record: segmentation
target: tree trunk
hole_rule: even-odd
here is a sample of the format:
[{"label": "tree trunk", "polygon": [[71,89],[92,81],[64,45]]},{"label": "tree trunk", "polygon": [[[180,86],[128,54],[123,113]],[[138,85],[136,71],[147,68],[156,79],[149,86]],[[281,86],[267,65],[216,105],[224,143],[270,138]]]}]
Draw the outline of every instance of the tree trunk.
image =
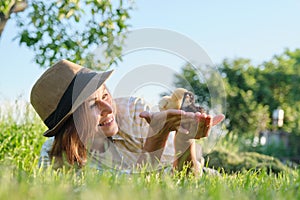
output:
[{"label": "tree trunk", "polygon": [[0,39],[1,37],[1,36],[7,21],[8,21],[8,19],[4,17],[6,16],[2,15],[2,13],[0,13]]},{"label": "tree trunk", "polygon": [[8,9],[6,9],[10,11],[7,13],[2,13],[4,12],[0,11],[0,37],[1,39],[1,36],[6,24],[9,19],[11,14],[14,13],[20,12],[24,11],[27,7],[28,5],[26,0],[22,0],[22,1],[15,0],[14,2],[7,6],[11,7]]}]

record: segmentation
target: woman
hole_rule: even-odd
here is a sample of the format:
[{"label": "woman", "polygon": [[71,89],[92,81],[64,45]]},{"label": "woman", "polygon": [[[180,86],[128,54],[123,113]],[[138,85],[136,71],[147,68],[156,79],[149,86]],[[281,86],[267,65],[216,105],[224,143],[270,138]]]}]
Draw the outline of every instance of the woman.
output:
[{"label": "woman", "polygon": [[[199,138],[207,136],[212,125],[212,116],[204,114],[186,112],[179,110],[170,110],[154,113],[149,112],[149,108],[140,98],[125,98],[113,99],[104,83],[113,71],[95,73],[88,69],[66,60],[62,60],[51,67],[40,77],[33,87],[31,93],[31,103],[48,128],[44,136],[53,137],[44,144],[41,155],[43,164],[47,165],[53,161],[55,169],[66,165],[82,167],[88,164],[101,169],[108,167],[131,171],[144,164],[148,164],[157,168],[163,159],[166,142],[171,131],[177,131],[174,142],[176,157],[167,162],[173,162],[174,168],[181,170],[185,164],[191,164],[196,175],[200,170],[196,157],[194,138]],[[223,116],[216,116],[217,120],[221,121]]]}]

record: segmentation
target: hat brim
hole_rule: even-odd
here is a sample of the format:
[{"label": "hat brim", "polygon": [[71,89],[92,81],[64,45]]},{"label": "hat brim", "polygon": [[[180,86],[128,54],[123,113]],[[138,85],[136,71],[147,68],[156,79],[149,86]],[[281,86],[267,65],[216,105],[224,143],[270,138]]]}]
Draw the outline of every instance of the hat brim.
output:
[{"label": "hat brim", "polygon": [[[112,74],[113,70],[105,72],[99,73],[98,72],[95,76],[91,77],[88,76],[84,78],[90,80],[85,80],[79,79],[75,80],[73,88],[74,88],[72,94],[72,103],[71,108],[64,116],[54,127],[50,129],[50,127],[43,135],[46,137],[50,137],[55,136],[67,120],[82,103],[98,89],[101,87],[110,76]],[[79,88],[81,89],[76,89]]]}]

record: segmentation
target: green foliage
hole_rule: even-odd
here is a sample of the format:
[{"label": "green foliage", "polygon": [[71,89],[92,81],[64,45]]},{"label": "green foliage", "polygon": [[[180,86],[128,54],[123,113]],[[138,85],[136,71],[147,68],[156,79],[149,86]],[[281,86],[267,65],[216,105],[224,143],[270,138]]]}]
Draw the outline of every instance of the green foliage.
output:
[{"label": "green foliage", "polygon": [[[220,74],[222,74],[223,82],[225,86],[226,96],[219,98],[225,102],[226,99],[226,108],[223,110],[226,111],[226,118],[230,120],[230,122],[227,127],[229,131],[233,131],[240,134],[258,134],[260,130],[265,130],[268,126],[270,122],[269,109],[268,105],[264,105],[256,101],[256,98],[254,93],[257,86],[255,78],[258,71],[254,66],[252,66],[249,60],[239,59],[232,62],[225,60],[220,68]],[[222,92],[218,92],[218,88],[224,86],[215,80],[221,79],[214,74],[212,74],[209,80],[205,79],[204,75],[201,76],[193,67],[188,64],[183,67],[180,75],[176,75],[174,83],[176,87],[183,87],[193,91],[196,95],[198,103],[205,107],[209,107],[212,103],[211,100],[214,95],[222,95]]]},{"label": "green foliage", "polygon": [[259,73],[259,69],[251,64],[250,60],[244,59],[238,59],[231,62],[225,59],[220,67],[221,72],[224,76],[224,81],[226,86],[227,98],[227,109],[226,117],[230,119],[230,123],[228,127],[229,130],[235,133],[244,134],[257,135],[260,131],[264,130],[269,127],[270,121],[269,105],[267,104],[265,105],[257,100],[255,93],[262,88],[257,84],[257,77]]},{"label": "green foliage", "polygon": [[8,0],[2,0],[0,3],[0,12],[3,13],[4,16],[8,17],[10,10],[14,3],[14,1]]},{"label": "green foliage", "polygon": [[[234,134],[255,136],[260,132],[266,130],[273,130],[277,128],[272,126],[272,112],[279,107],[283,109],[285,114],[283,130],[300,136],[300,91],[299,87],[300,79],[300,48],[294,51],[286,50],[280,55],[275,56],[269,61],[256,66],[252,64],[250,60],[241,58],[230,61],[226,59],[218,66],[221,75],[225,86],[226,96],[226,118],[229,122],[227,125],[227,129]],[[198,103],[206,105],[211,105],[212,91],[208,86],[209,85],[204,78],[200,78],[198,72],[188,64],[183,67],[180,75],[176,75],[174,83],[176,87],[184,87],[195,92],[198,98]]]},{"label": "green foliage", "polygon": [[[231,171],[235,172],[244,169],[256,168],[256,166],[273,171],[279,171],[284,168],[278,164],[278,160],[270,160],[274,157],[263,157],[268,162],[261,163],[257,161],[259,155],[254,153],[253,154],[243,153],[234,153],[232,148],[236,148],[236,152],[245,152],[252,151],[276,157],[285,161],[293,165],[299,162],[299,139],[297,139],[300,135],[300,91],[299,87],[300,79],[300,48],[293,51],[286,50],[280,55],[276,55],[269,61],[256,66],[252,64],[250,60],[246,59],[236,59],[231,61],[226,59],[218,67],[224,83],[226,92],[226,122],[226,126],[229,135],[239,141],[237,145],[229,144],[228,149],[216,149],[210,153],[213,160],[209,160],[209,166],[220,167],[224,167],[227,172]],[[187,64],[182,69],[182,73],[176,76],[174,82],[176,87],[184,87],[195,92],[200,97],[199,99],[206,102],[210,106],[211,92],[208,88],[208,83],[201,79],[194,68]],[[284,144],[277,141],[273,143],[269,141],[266,145],[254,144],[254,139],[260,132],[268,130],[275,131],[279,128],[272,125],[272,113],[276,108],[281,108],[285,111],[284,124],[280,131],[289,132],[288,143]]]},{"label": "green foliage", "polygon": [[283,133],[279,131],[275,131],[268,135],[267,138],[267,143],[263,145],[259,143],[259,141],[255,142],[257,143],[251,143],[256,145],[243,145],[242,151],[246,151],[255,152],[262,154],[271,156],[279,159],[286,164],[290,166],[295,166],[299,165],[300,153],[300,148],[299,144],[300,140],[300,136],[299,135],[286,133],[283,135]]},{"label": "green foliage", "polygon": [[181,74],[176,74],[175,77],[174,85],[177,87],[181,87],[193,92],[194,93],[196,98],[196,102],[205,107],[209,107],[207,106],[210,105],[210,97],[209,90],[205,82],[204,77],[199,74],[193,66],[189,64],[186,64],[182,69],[182,70]]},{"label": "green foliage", "polygon": [[[7,105],[6,110],[1,110],[0,131],[1,129],[0,139],[1,143],[0,150],[0,163],[5,163],[9,165],[16,166],[20,169],[24,170],[29,171],[37,164],[37,160],[41,146],[46,139],[41,135],[46,129],[46,127],[35,113],[30,105],[27,103],[21,107],[19,102],[15,102],[15,105]],[[23,119],[19,119],[20,115],[24,117]]]},{"label": "green foliage", "polygon": [[278,173],[284,171],[291,171],[288,167],[282,164],[280,160],[273,157],[258,153],[254,152],[234,152],[231,150],[223,148],[215,148],[211,153],[206,156],[206,160],[208,160],[207,166],[211,168],[220,169],[224,170],[224,172],[229,173],[233,173],[240,172],[244,170],[248,171],[249,170],[256,170],[258,171],[265,170],[268,172]]},{"label": "green foliage", "polygon": [[221,176],[205,176],[199,179],[194,177],[184,177],[179,174],[172,175],[168,174],[163,174],[158,172],[126,175],[107,171],[102,173],[92,170],[84,170],[79,174],[72,171],[63,171],[58,173],[53,171],[45,171],[41,172],[36,169],[31,173],[27,173],[23,171],[15,169],[2,167],[0,171],[0,199],[8,199],[86,199],[96,198],[103,199],[199,199],[230,199],[234,199],[238,198],[247,199],[295,199],[299,198],[299,173],[290,174],[286,173],[281,173],[277,176],[269,175],[263,171],[259,173],[252,171],[231,175],[222,174]]},{"label": "green foliage", "polygon": [[256,92],[256,97],[257,101],[269,106],[269,111],[271,112],[279,107],[285,111],[284,127],[283,127],[285,131],[300,135],[300,90],[299,86],[300,80],[300,49],[296,49],[295,51],[286,50],[282,55],[274,56],[272,60],[264,63],[261,66],[260,74],[257,79],[257,84],[262,87]]},{"label": "green foliage", "polygon": [[[263,171],[276,174],[287,171],[292,173],[292,167],[297,167],[284,164],[278,159],[287,152],[277,152],[283,150],[283,146],[277,144],[276,148],[269,146],[261,146],[257,143],[253,142],[253,138],[235,134],[230,133],[225,136],[218,142],[213,150],[205,155],[206,166],[211,168],[218,169],[226,173],[238,173],[251,170],[252,171],[262,172]],[[269,152],[266,151],[268,147]]]},{"label": "green foliage", "polygon": [[56,0],[47,1],[37,0],[29,1],[27,10],[22,13],[18,13],[17,20],[18,25],[21,31],[17,37],[22,45],[24,44],[35,51],[35,60],[40,66],[47,67],[61,59],[68,59],[74,62],[84,65],[90,64],[93,55],[90,54],[94,48],[100,45],[104,47],[104,55],[102,60],[97,60],[96,64],[86,66],[100,69],[99,68],[107,67],[111,62],[116,62],[115,58],[120,54],[122,40],[124,36],[123,33],[127,30],[128,26],[127,22],[130,17],[129,12],[132,8],[131,3],[121,0],[112,2],[108,0],[99,1],[97,0],[68,0],[64,1]]},{"label": "green foliage", "polygon": [[15,169],[2,167],[0,171],[0,199],[7,199],[94,199],[92,198],[101,199],[237,199],[299,199],[299,192],[300,172],[292,174],[285,173],[281,173],[277,176],[269,175],[263,171],[262,173],[257,173],[253,171],[231,175],[223,174],[215,177],[205,176],[199,179],[194,177],[183,177],[179,175],[166,175],[156,172],[149,174],[133,174],[129,175],[110,172],[99,173],[93,170],[84,170],[78,174],[73,171],[61,172],[46,171],[42,172],[36,170],[32,173],[28,173]]},{"label": "green foliage", "polygon": [[[0,20],[1,18],[0,23],[1,25],[1,20],[10,18],[10,15],[15,12],[19,12],[24,10],[27,6],[26,0],[1,0],[0,3]],[[3,18],[1,17],[4,16]],[[0,34],[1,36],[1,31]]]},{"label": "green foliage", "polygon": [[12,13],[16,13],[24,11],[27,7],[27,3],[26,0],[1,0],[0,3],[0,39],[6,24],[10,17],[11,17]]}]

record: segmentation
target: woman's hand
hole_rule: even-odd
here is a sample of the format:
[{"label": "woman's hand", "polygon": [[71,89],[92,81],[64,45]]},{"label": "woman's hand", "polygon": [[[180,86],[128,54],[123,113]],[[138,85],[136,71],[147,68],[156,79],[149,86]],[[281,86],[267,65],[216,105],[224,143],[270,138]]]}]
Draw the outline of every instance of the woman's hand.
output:
[{"label": "woman's hand", "polygon": [[213,117],[204,113],[195,112],[195,118],[197,122],[193,121],[190,122],[190,124],[188,124],[190,137],[196,139],[201,139],[199,138],[207,137],[212,127],[220,123],[226,117],[222,114],[216,115],[217,116]]},{"label": "woman's hand", "polygon": [[[149,129],[148,136],[144,145],[143,150],[146,152],[151,152],[150,157],[150,161],[152,164],[160,160],[162,154],[168,137],[171,131],[176,131],[175,142],[176,150],[180,152],[183,155],[187,155],[187,157],[183,157],[183,162],[176,161],[176,166],[184,163],[184,161],[193,160],[192,157],[194,151],[194,147],[189,148],[191,140],[189,139],[198,139],[207,136],[212,126],[217,124],[224,119],[224,115],[218,115],[213,118],[209,115],[198,113],[187,112],[180,110],[170,109],[165,111],[152,113],[145,111],[140,113],[140,117],[144,119],[148,122],[150,127]],[[145,162],[145,154],[139,158],[139,163]],[[183,153],[186,152],[187,154]]]},{"label": "woman's hand", "polygon": [[145,119],[148,123],[150,125],[151,133],[147,136],[149,137],[153,136],[157,134],[169,134],[169,132],[178,130],[179,127],[182,122],[182,117],[186,114],[184,111],[180,110],[173,109],[169,109],[169,110],[158,112],[153,112],[153,113],[146,111],[140,113],[140,117]]},{"label": "woman's hand", "polygon": [[140,117],[146,120],[149,124],[149,128],[148,135],[145,142],[143,149],[144,151],[149,152],[153,152],[151,155],[155,158],[160,158],[170,132],[172,131],[176,131],[181,127],[182,117],[185,113],[184,111],[180,110],[173,109],[169,109],[169,110],[158,112],[154,112],[154,113],[146,111],[140,113]]},{"label": "woman's hand", "polygon": [[149,133],[148,138],[157,134],[160,135],[168,135],[168,133],[172,131],[176,131],[180,130],[179,132],[187,135],[191,139],[199,139],[203,137],[207,137],[209,133],[212,126],[216,125],[222,121],[225,117],[222,113],[214,117],[210,115],[203,113],[196,112],[196,113],[181,111],[183,110],[170,109],[165,111],[152,113],[146,111],[141,113],[140,112],[140,117],[145,119],[149,123],[151,130]]}]

